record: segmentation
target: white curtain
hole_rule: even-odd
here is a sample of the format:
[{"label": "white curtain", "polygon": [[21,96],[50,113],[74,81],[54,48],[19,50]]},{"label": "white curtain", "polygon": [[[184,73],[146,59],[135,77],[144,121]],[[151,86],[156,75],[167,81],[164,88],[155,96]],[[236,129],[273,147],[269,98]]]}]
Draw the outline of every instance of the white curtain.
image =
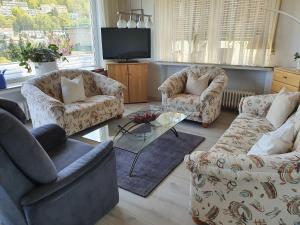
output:
[{"label": "white curtain", "polygon": [[280,0],[155,0],[155,56],[157,60],[165,61],[209,63],[240,65],[268,66],[270,62],[270,57],[277,21],[277,14],[262,9],[267,8],[279,9],[280,5]]},{"label": "white curtain", "polygon": [[127,1],[123,0],[99,0],[100,2],[100,7],[101,13],[100,11],[101,19],[101,26],[104,27],[116,27],[117,21],[118,20],[117,11],[126,11],[127,7]]}]

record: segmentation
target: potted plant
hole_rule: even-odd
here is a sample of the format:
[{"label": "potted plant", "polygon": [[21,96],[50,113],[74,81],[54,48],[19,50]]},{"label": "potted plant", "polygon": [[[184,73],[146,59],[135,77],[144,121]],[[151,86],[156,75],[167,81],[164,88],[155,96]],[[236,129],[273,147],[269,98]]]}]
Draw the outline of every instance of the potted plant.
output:
[{"label": "potted plant", "polygon": [[30,63],[31,62],[35,63],[36,74],[40,75],[51,71],[58,70],[57,61],[59,59],[63,61],[67,61],[67,59],[59,50],[58,45],[52,44],[46,45],[42,43],[37,44],[33,44],[29,42],[23,43],[21,40],[18,44],[10,43],[8,49],[8,55],[12,61],[19,61],[19,65],[25,67],[30,73],[32,70]]},{"label": "potted plant", "polygon": [[296,68],[298,70],[300,70],[300,55],[297,51],[294,55],[294,59],[297,63]]}]

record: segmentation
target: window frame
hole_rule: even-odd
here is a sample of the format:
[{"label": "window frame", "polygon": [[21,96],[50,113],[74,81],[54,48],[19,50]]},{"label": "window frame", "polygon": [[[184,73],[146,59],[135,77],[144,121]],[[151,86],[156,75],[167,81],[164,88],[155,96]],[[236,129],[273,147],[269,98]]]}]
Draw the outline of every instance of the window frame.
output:
[{"label": "window frame", "polygon": [[[92,54],[94,59],[92,64],[90,65],[85,66],[81,67],[75,67],[76,69],[85,68],[92,68],[103,67],[104,63],[103,62],[102,52],[101,33],[101,24],[100,5],[98,0],[86,0],[89,1],[90,7],[90,13],[89,11],[91,24],[90,23],[91,34],[92,50]],[[9,71],[6,76],[5,74],[5,79],[8,85],[13,85],[21,83],[35,76],[36,76],[34,69],[33,72],[29,73],[24,68],[20,68],[20,72],[13,72],[9,73]],[[2,68],[6,65],[15,65],[19,63],[17,62],[11,62],[13,63],[9,63],[0,65]],[[69,67],[58,67],[61,69],[67,68]]]}]

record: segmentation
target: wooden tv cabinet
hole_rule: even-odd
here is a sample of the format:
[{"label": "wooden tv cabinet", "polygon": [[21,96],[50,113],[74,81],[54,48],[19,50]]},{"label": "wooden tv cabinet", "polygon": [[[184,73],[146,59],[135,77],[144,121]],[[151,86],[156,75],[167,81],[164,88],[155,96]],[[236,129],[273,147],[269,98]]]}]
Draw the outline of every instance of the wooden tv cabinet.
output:
[{"label": "wooden tv cabinet", "polygon": [[136,63],[110,63],[107,65],[108,69],[108,77],[118,81],[126,86],[128,89],[124,91],[124,103],[138,103],[147,102],[147,86],[148,66],[148,62],[138,62]]}]

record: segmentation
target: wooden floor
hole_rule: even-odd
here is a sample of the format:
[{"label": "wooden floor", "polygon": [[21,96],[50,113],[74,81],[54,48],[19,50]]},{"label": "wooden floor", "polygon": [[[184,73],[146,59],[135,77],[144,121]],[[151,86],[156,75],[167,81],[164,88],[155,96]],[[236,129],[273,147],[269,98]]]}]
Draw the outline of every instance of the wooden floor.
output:
[{"label": "wooden floor", "polygon": [[[99,221],[96,225],[192,225],[194,224],[189,214],[189,173],[185,168],[184,164],[182,162],[146,199],[119,188],[120,200],[117,206],[108,214]],[[236,116],[236,114],[229,112],[222,112],[221,116],[218,119],[211,127],[205,129],[198,123],[186,121],[176,127],[179,130],[187,133],[196,134],[204,137],[207,139],[198,146],[196,150],[207,151],[215,144],[218,139],[228,127]],[[131,105],[126,105],[125,114],[135,111],[146,106],[148,104],[129,104]]]}]

